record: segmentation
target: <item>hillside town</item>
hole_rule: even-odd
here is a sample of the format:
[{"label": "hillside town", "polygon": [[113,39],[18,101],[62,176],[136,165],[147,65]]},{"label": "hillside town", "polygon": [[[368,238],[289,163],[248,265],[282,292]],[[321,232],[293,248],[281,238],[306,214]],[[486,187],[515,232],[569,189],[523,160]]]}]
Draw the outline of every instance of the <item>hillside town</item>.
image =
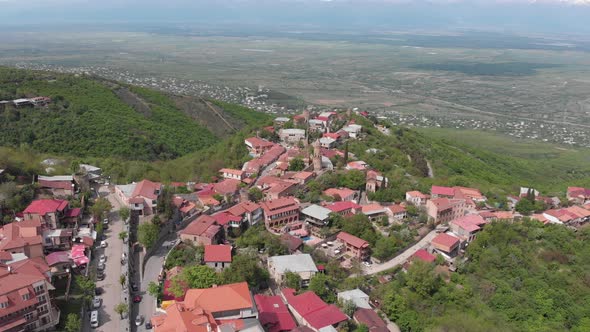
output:
[{"label": "hillside town", "polygon": [[[431,264],[449,278],[468,258],[464,251],[485,227],[494,221],[551,223],[576,230],[590,222],[590,188],[565,187],[565,200],[544,195],[536,189],[524,187],[506,198],[508,207],[498,208],[477,188],[432,185],[429,192],[407,191],[403,201],[381,202],[370,199],[376,193],[396,184],[378,170],[348,151],[348,143],[367,139],[368,128],[360,121],[368,112],[343,112],[329,111],[313,114],[309,111],[289,117],[279,117],[243,142],[251,158],[239,168],[220,168],[217,177],[206,183],[188,182],[161,183],[145,179],[136,183],[112,184],[99,167],[81,163],[73,174],[34,177],[35,198],[22,212],[0,215],[5,222],[0,229],[0,331],[52,331],[68,312],[81,316],[82,330],[171,332],[176,331],[352,331],[363,325],[367,331],[399,331],[395,321],[389,320],[373,296],[374,284],[369,282],[348,282],[359,277],[374,278],[376,284],[386,283],[415,264]],[[325,276],[330,276],[340,283],[330,286]],[[73,308],[67,303],[78,298],[80,305]],[[377,128],[384,135],[389,134],[387,127]],[[0,169],[0,183],[7,176]]]}]

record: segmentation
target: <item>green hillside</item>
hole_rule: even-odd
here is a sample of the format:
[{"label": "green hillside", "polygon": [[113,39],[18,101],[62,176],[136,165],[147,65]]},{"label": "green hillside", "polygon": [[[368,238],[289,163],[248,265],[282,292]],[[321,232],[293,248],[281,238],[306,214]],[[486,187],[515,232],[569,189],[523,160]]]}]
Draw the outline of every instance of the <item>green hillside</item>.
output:
[{"label": "green hillside", "polygon": [[225,135],[259,120],[261,125],[267,117],[250,115],[251,110],[230,108],[230,113],[225,113],[222,106],[218,108],[220,113],[236,124],[227,132],[216,132],[217,136],[208,128],[209,123],[198,118],[199,111],[192,118],[169,97],[162,93],[147,89],[127,86],[99,79],[52,73],[26,71],[0,67],[0,99],[9,100],[23,97],[48,96],[54,100],[47,108],[20,108],[8,107],[0,113],[0,145],[16,147],[27,146],[35,151],[82,157],[114,157],[133,160],[170,160],[213,145]]}]

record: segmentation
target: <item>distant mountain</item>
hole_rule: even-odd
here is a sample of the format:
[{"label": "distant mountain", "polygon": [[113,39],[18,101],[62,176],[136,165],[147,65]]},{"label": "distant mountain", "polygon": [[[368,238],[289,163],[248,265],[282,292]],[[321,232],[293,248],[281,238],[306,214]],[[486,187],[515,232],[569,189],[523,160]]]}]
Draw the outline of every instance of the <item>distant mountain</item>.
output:
[{"label": "distant mountain", "polygon": [[0,145],[16,147],[27,146],[38,152],[47,152],[80,157],[115,157],[132,160],[166,160],[180,157],[212,145],[246,125],[263,124],[267,116],[239,106],[218,104],[197,98],[169,96],[159,92],[95,78],[43,72],[36,72],[0,67],[0,101],[26,97],[47,96],[53,101],[45,107],[15,107],[10,103],[0,107]]}]

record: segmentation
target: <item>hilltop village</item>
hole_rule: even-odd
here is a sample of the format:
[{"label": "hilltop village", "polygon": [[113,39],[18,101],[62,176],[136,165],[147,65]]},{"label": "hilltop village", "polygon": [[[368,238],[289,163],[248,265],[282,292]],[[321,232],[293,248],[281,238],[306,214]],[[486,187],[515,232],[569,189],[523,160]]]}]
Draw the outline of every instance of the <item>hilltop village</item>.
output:
[{"label": "hilltop village", "polygon": [[[398,325],[387,318],[374,294],[376,286],[359,277],[374,278],[375,284],[384,284],[416,265],[435,265],[437,272],[450,278],[469,259],[464,250],[494,221],[557,224],[576,231],[590,220],[590,188],[564,187],[566,200],[546,196],[534,188],[524,188],[506,198],[507,206],[498,208],[477,188],[432,185],[429,192],[407,191],[403,201],[382,202],[373,199],[379,192],[396,185],[381,172],[349,151],[349,143],[367,139],[366,112],[324,112],[316,114],[306,111],[293,117],[277,117],[272,125],[243,140],[251,158],[239,168],[220,168],[217,177],[206,183],[184,182],[160,183],[145,179],[137,183],[112,184],[99,167],[80,163],[74,174],[35,177],[29,191],[34,200],[19,213],[2,215],[5,224],[0,228],[0,331],[47,331],[61,324],[102,330],[209,331],[398,331]],[[391,134],[386,126],[373,125],[383,136]],[[0,169],[0,181],[5,182],[14,176]],[[51,169],[53,160],[46,160],[47,167]]]}]

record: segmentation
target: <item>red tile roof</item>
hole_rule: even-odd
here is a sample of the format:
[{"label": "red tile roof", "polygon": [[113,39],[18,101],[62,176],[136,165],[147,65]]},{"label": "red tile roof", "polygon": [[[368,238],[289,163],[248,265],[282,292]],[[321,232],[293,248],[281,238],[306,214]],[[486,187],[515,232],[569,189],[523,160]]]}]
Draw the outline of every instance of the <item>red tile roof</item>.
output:
[{"label": "red tile roof", "polygon": [[338,213],[346,210],[353,209],[359,209],[362,207],[361,206],[351,201],[343,201],[339,202],[336,202],[331,204],[325,207],[327,208],[334,212]]},{"label": "red tile roof", "polygon": [[299,209],[299,203],[292,197],[287,197],[281,198],[275,200],[265,201],[260,204],[264,210],[266,215],[273,215],[287,211],[295,209]]},{"label": "red tile roof", "polygon": [[415,252],[413,256],[412,254],[412,259],[419,259],[426,262],[431,263],[435,261],[436,257],[433,255],[429,253],[424,249],[421,249]]},{"label": "red tile roof", "polygon": [[356,248],[367,248],[370,244],[366,241],[357,237],[346,232],[341,232],[337,235],[337,239],[344,242],[349,244]]},{"label": "red tile roof", "polygon": [[438,235],[432,240],[432,243],[451,248],[457,244],[458,244],[460,240],[456,237],[445,233],[442,233]]},{"label": "red tile roof", "polygon": [[287,288],[282,291],[283,296],[291,307],[308,322],[310,326],[317,330],[324,327],[337,324],[344,321],[348,320],[347,316],[339,310],[336,306],[327,304],[312,291],[308,291],[300,295],[295,295],[295,290]]},{"label": "red tile roof", "polygon": [[274,145],[274,143],[261,139],[257,137],[251,137],[244,140],[247,142],[255,148],[261,148],[270,147]]},{"label": "red tile roof", "polygon": [[270,332],[291,331],[297,326],[294,320],[280,296],[268,296],[257,294],[254,297],[259,313],[259,319],[261,324],[265,329],[265,330]]},{"label": "red tile roof", "polygon": [[416,197],[422,199],[430,198],[429,197],[429,195],[424,194],[419,191],[410,191],[406,193],[412,197]]},{"label": "red tile roof", "polygon": [[59,181],[41,180],[41,178],[38,182],[40,186],[40,187],[44,188],[59,189],[67,190],[71,190],[73,189],[73,185],[72,181]]},{"label": "red tile roof", "polygon": [[260,205],[250,201],[247,201],[237,204],[225,211],[235,216],[242,216],[247,213],[251,213],[259,209],[260,209]]},{"label": "red tile roof", "polygon": [[241,181],[236,179],[224,179],[224,180],[220,182],[213,185],[213,189],[216,193],[221,195],[234,194],[238,191]]},{"label": "red tile roof", "polygon": [[38,245],[42,244],[42,237],[39,233],[38,228],[32,227],[22,227],[19,225],[20,223],[13,222],[6,225],[0,228],[0,250],[4,250],[8,251],[12,249],[21,248],[33,245]]},{"label": "red tile roof", "polygon": [[54,213],[58,211],[64,211],[68,205],[68,201],[62,200],[43,199],[41,200],[36,200],[31,203],[23,212],[26,214],[35,214],[43,216],[49,213]]},{"label": "red tile roof", "polygon": [[147,180],[143,180],[137,183],[131,197],[135,197],[139,196],[147,198],[152,200],[156,200],[158,198],[158,194],[161,189],[161,183],[158,183]]},{"label": "red tile roof", "polygon": [[69,218],[79,217],[81,214],[81,208],[71,208],[73,209],[69,209],[64,215],[64,217]]},{"label": "red tile roof", "polygon": [[180,231],[180,234],[183,234],[199,236],[203,235],[207,230],[210,227],[215,224],[216,224],[216,220],[212,217],[208,215],[202,215],[188,225],[184,230]]},{"label": "red tile roof", "polygon": [[204,248],[204,260],[207,264],[207,262],[224,262],[231,263],[232,259],[232,247],[228,245],[206,245]]},{"label": "red tile roof", "polygon": [[[41,257],[34,259],[28,259],[14,263],[10,265],[11,272],[8,271],[8,267],[4,265],[0,265],[0,297],[6,297],[9,303],[8,307],[2,309],[2,315],[8,315],[38,303],[38,300],[34,293],[32,285],[40,281],[48,281],[46,275],[49,271],[49,267],[45,263]],[[22,294],[31,294],[29,300],[23,300]]]},{"label": "red tile roof", "polygon": [[298,237],[293,236],[287,233],[280,235],[281,242],[285,244],[288,248],[289,252],[293,252],[300,248],[303,244],[303,240],[302,240]]},{"label": "red tile roof", "polygon": [[400,205],[392,205],[387,207],[393,214],[397,214],[406,212],[406,208]]},{"label": "red tile roof", "polygon": [[486,222],[482,216],[474,214],[470,214],[472,215],[466,215],[452,221],[450,222],[453,224],[457,225],[465,230],[469,232],[474,232],[480,230],[481,226],[485,224],[486,224]]},{"label": "red tile roof", "polygon": [[354,319],[359,323],[364,325],[369,328],[369,331],[374,332],[385,332],[390,331],[387,329],[387,325],[379,316],[374,310],[363,308],[357,308],[353,315]]},{"label": "red tile roof", "polygon": [[436,186],[432,186],[431,189],[431,194],[434,195],[450,196],[453,197],[454,195],[454,189],[450,187]]},{"label": "red tile roof", "polygon": [[355,191],[348,188],[331,188],[324,190],[323,194],[334,198],[335,198],[337,194],[340,198],[340,199],[345,200],[356,193]]},{"label": "red tile roof", "polygon": [[218,224],[224,226],[228,224],[233,221],[238,223],[242,221],[242,218],[239,216],[235,216],[227,212],[219,212],[212,216],[216,221]]},{"label": "red tile roof", "polygon": [[252,297],[251,296],[248,285],[245,281],[240,283],[231,284],[205,289],[189,289],[186,293],[184,301],[185,305],[190,308],[197,308],[199,307],[206,311],[214,313],[216,312],[237,310],[251,308],[253,307]]}]

